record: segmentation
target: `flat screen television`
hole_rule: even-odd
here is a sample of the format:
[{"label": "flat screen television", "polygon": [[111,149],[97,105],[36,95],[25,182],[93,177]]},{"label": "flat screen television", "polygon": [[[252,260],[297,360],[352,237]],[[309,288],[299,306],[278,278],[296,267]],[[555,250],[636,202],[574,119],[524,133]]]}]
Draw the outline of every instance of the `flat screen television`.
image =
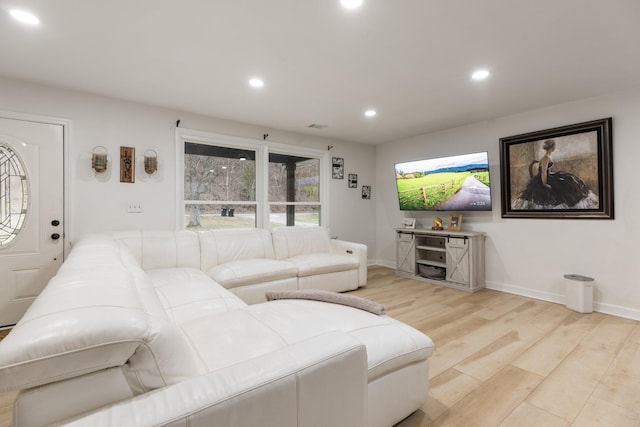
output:
[{"label": "flat screen television", "polygon": [[488,152],[479,152],[422,160],[400,162],[395,164],[395,177],[400,210],[418,211],[491,211],[491,196],[489,175]]}]

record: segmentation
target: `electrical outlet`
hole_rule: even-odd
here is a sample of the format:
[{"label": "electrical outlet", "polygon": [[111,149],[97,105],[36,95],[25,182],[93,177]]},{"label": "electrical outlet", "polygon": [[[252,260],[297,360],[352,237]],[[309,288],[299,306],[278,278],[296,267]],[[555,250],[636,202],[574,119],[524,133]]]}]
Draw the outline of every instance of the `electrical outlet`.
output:
[{"label": "electrical outlet", "polygon": [[126,209],[127,213],[142,213],[143,209],[142,202],[138,201],[127,201],[126,204]]}]

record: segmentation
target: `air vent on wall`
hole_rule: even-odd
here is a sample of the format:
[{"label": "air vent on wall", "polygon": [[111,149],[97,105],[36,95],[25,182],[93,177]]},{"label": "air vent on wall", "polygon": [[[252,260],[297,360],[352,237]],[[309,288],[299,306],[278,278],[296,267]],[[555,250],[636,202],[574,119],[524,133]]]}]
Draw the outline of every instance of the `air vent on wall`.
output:
[{"label": "air vent on wall", "polygon": [[313,123],[309,125],[306,127],[320,130],[325,128],[329,126],[328,125]]}]

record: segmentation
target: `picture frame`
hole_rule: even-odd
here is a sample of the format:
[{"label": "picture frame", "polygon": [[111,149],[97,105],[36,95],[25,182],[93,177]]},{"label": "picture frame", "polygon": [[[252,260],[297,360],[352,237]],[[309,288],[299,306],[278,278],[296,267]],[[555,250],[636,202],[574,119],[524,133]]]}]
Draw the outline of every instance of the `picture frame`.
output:
[{"label": "picture frame", "polygon": [[127,183],[135,183],[135,147],[130,147],[120,146],[120,182]]},{"label": "picture frame", "polygon": [[348,187],[351,188],[357,188],[357,174],[348,173]]},{"label": "picture frame", "polygon": [[362,199],[371,199],[371,186],[367,185],[363,185],[362,188]]},{"label": "picture frame", "polygon": [[462,222],[462,214],[450,214],[449,217],[448,226],[447,230],[452,231],[459,231],[461,230]]},{"label": "picture frame", "polygon": [[332,178],[335,179],[344,179],[344,158],[337,157],[333,157],[332,160]]},{"label": "picture frame", "polygon": [[601,119],[507,137],[500,139],[501,197],[502,218],[581,219],[614,219],[612,144],[612,117]]},{"label": "picture frame", "polygon": [[414,218],[410,218],[406,217],[408,218],[403,218],[402,223],[403,228],[415,229],[416,219]]}]

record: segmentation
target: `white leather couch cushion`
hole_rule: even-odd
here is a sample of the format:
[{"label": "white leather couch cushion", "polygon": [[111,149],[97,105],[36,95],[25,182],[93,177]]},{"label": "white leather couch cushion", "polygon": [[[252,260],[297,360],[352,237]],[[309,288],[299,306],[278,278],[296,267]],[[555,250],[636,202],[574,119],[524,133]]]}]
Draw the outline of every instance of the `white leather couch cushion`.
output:
[{"label": "white leather couch cushion", "polygon": [[367,427],[367,405],[366,354],[362,345],[345,334],[331,332],[256,358],[237,363],[220,370],[125,401],[56,425],[75,426],[137,426],[206,427],[214,426],[307,427]]},{"label": "white leather couch cushion", "polygon": [[297,267],[299,277],[304,277],[314,275],[345,271],[358,269],[360,265],[358,259],[352,256],[330,253],[316,253],[305,255],[299,255],[286,259]]},{"label": "white leather couch cushion", "polygon": [[298,272],[296,266],[289,262],[263,258],[261,259],[252,259],[232,261],[211,268],[206,271],[214,280],[226,288],[263,283],[282,279],[295,278]]},{"label": "white leather couch cushion", "polygon": [[14,405],[14,426],[47,426],[54,422],[78,415],[78,408],[95,409],[108,405],[114,402],[133,398],[134,395],[120,367],[115,367],[60,381],[55,382],[21,391],[16,398]]},{"label": "white leather couch cushion", "polygon": [[[233,229],[231,230],[219,230],[203,231],[198,233],[201,241],[201,268],[218,283],[228,289],[234,289],[235,294],[242,295],[250,303],[264,301],[263,288],[265,283],[272,283],[279,288],[289,289],[297,277],[298,270],[294,264],[275,259],[274,251],[270,231],[262,229]],[[260,285],[260,291],[238,291],[238,287]]]},{"label": "white leather couch cushion", "polygon": [[[307,300],[278,300],[265,303],[250,305],[245,308],[206,319],[202,318],[182,325],[184,333],[207,370],[214,370],[240,361],[259,356],[329,331],[343,331],[367,346],[368,362],[368,377],[369,381],[415,362],[423,362],[433,352],[433,342],[422,333],[407,325],[387,316],[380,316],[364,311],[341,305]],[[208,336],[217,336],[215,343],[208,340]]]},{"label": "white leather couch cushion", "polygon": [[225,263],[239,260],[258,259],[275,259],[271,235],[268,230],[253,228],[255,229],[239,229],[217,230],[204,231],[198,232],[200,238],[201,252],[201,269],[206,272],[213,267]]},{"label": "white leather couch cushion", "polygon": [[327,253],[331,252],[331,248],[330,237],[327,229],[320,227],[277,227],[271,231],[276,259],[285,259],[300,255],[315,253]]},{"label": "white leather couch cushion", "polygon": [[[217,315],[213,315],[206,318],[198,318],[181,326],[185,336],[189,342],[198,361],[205,366],[205,371],[212,371],[280,349],[287,346],[287,342],[278,336],[278,334],[267,325],[255,318],[247,308]],[[215,337],[214,341],[210,337]]]},{"label": "white leather couch cushion", "polygon": [[380,316],[361,310],[356,310],[342,305],[304,300],[275,300],[267,303],[252,305],[245,309],[266,327],[276,333],[279,338],[291,344],[329,330],[334,330],[346,332],[367,346],[369,376],[369,381],[415,362],[422,362],[432,354],[434,345],[430,338],[414,328],[385,315]]},{"label": "white leather couch cushion", "polygon": [[169,317],[178,325],[200,317],[206,317],[212,314],[221,313],[245,307],[248,305],[230,292],[222,287],[206,274],[200,270],[189,268],[150,269],[146,272],[153,283],[164,308]]},{"label": "white leather couch cushion", "polygon": [[185,267],[200,269],[200,242],[198,236],[194,231],[135,231],[117,232],[110,234],[116,239],[125,245],[144,270],[160,268]]}]

